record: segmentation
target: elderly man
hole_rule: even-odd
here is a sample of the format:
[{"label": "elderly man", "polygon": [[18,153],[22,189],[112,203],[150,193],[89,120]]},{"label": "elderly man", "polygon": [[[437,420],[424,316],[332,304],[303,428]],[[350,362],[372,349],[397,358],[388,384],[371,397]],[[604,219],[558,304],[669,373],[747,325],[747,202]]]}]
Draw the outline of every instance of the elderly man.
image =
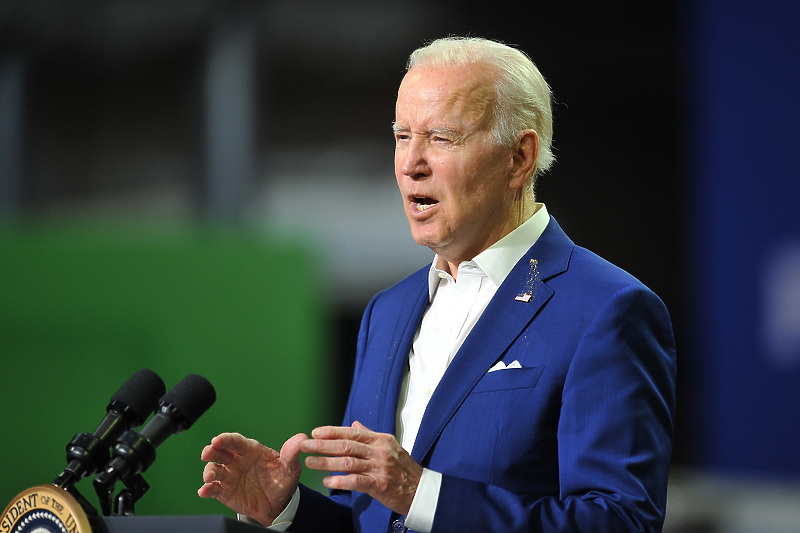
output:
[{"label": "elderly man", "polygon": [[[630,275],[571,242],[533,194],[534,178],[552,164],[550,89],[530,59],[516,49],[486,39],[440,39],[414,52],[398,92],[394,128],[396,177],[413,238],[436,253],[433,263],[372,298],[360,329],[354,377],[343,427],[322,427],[290,438],[278,452],[237,434],[220,434],[201,453],[207,463],[200,497],[213,497],[246,517],[279,530],[306,531],[660,531],[664,518],[674,412],[675,350],[669,315],[659,298]],[[307,468],[336,472],[323,481],[332,493],[324,496],[298,483],[303,451]]]}]

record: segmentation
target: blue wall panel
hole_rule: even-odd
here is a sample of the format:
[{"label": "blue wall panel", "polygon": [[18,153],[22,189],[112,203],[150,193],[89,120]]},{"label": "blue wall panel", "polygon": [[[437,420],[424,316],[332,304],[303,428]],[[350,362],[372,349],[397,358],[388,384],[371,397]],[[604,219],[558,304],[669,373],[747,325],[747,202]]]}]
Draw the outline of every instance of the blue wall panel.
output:
[{"label": "blue wall panel", "polygon": [[728,471],[790,475],[800,474],[800,416],[800,190],[800,5],[788,1],[732,2],[718,0],[697,3],[689,17],[693,26],[687,56],[690,66],[687,86],[692,100],[690,141],[692,190],[691,221],[686,237],[692,241],[691,280],[695,357],[685,367],[696,390],[692,404],[684,406],[696,422],[697,458],[701,465]]}]

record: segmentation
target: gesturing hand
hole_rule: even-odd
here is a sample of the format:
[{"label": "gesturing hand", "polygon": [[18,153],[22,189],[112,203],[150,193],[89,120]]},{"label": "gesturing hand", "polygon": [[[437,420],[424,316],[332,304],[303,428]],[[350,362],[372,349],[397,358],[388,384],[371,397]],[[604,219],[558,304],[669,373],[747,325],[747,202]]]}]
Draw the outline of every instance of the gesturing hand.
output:
[{"label": "gesturing hand", "polygon": [[297,487],[302,467],[299,459],[301,442],[307,439],[306,435],[298,434],[286,441],[279,453],[253,440],[236,433],[224,433],[212,439],[211,443],[202,450],[201,459],[208,462],[204,468],[203,477],[204,484],[198,491],[199,497],[216,499],[234,511],[252,518],[265,525],[271,525],[274,520],[289,503]]},{"label": "gesturing hand", "polygon": [[341,472],[345,475],[328,476],[324,480],[324,484],[327,488],[357,491],[369,494],[387,507],[401,514],[407,514],[416,491],[423,469],[398,443],[393,435],[373,432],[358,422],[354,422],[351,427],[335,427],[329,426],[317,428],[312,431],[312,438],[299,443],[302,451],[313,455],[305,459],[306,466],[312,469],[335,472]]}]

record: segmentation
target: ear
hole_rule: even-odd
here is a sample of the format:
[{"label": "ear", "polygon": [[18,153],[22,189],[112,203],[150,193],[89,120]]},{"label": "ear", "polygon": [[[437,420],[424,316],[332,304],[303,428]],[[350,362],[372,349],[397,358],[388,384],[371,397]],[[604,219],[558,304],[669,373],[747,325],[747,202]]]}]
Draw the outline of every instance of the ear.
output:
[{"label": "ear", "polygon": [[509,183],[509,187],[513,189],[518,189],[522,188],[534,172],[539,146],[538,134],[533,130],[525,130],[520,137],[514,148],[511,173]]}]

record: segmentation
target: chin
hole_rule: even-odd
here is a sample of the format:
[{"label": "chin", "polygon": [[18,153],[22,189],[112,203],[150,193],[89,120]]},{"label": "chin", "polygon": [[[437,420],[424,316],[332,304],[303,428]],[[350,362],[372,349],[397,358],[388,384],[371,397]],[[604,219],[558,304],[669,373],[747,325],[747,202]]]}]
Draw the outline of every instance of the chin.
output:
[{"label": "chin", "polygon": [[429,248],[434,251],[437,246],[437,241],[427,236],[422,235],[412,234],[412,238],[418,245],[423,246]]},{"label": "chin", "polygon": [[411,222],[411,235],[414,241],[420,245],[431,249],[434,253],[438,253],[438,250],[447,243],[446,235],[441,230],[441,229],[432,224],[421,224]]}]

